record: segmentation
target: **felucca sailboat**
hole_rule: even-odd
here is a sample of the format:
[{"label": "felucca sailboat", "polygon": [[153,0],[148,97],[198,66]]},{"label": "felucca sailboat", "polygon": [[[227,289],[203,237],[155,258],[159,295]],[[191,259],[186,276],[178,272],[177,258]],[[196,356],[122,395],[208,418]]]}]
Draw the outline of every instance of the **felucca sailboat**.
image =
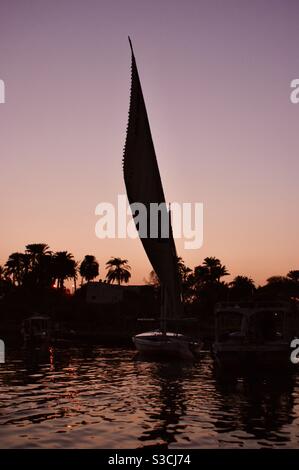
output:
[{"label": "felucca sailboat", "polygon": [[134,336],[133,340],[138,351],[147,354],[154,354],[161,357],[165,355],[189,359],[193,358],[194,350],[199,348],[200,344],[177,332],[169,332],[167,327],[171,320],[180,319],[182,315],[181,285],[179,276],[176,250],[171,227],[170,215],[168,221],[169,225],[168,236],[162,236],[161,226],[157,238],[151,237],[149,233],[150,219],[150,203],[165,204],[165,198],[158,166],[143,95],[132,44],[129,37],[132,56],[132,68],[129,116],[123,163],[124,177],[128,199],[131,206],[135,203],[141,203],[147,208],[148,231],[146,235],[140,232],[136,217],[135,222],[142,244],[155,272],[159,279],[161,287],[161,313],[160,330],[142,333]]}]

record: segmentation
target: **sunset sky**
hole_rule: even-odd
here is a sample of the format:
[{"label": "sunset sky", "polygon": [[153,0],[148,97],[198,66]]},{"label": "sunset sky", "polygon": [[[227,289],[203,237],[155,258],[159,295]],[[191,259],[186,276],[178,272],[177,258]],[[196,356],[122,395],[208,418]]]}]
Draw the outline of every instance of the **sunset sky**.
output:
[{"label": "sunset sky", "polygon": [[95,254],[100,264],[100,278],[105,276],[104,264],[111,255],[127,258],[132,268],[132,283],[143,283],[151,268],[139,240],[99,240],[95,234],[95,206],[101,202],[116,202],[118,194],[125,194],[122,170],[122,158],[128,114],[130,82],[130,52],[127,36],[132,38],[166,197],[168,201],[204,203],[204,246],[198,250],[183,250],[183,240],[177,241],[178,253],[190,267],[200,264],[205,256],[216,256],[226,265],[232,275],[245,274],[262,284],[271,275],[285,274],[291,269],[299,269],[299,222],[298,211],[299,189],[299,106],[290,102],[290,81],[299,77],[299,4],[297,0],[151,0],[0,0],[0,77],[6,84],[6,104],[0,104],[0,152],[1,158],[0,191],[1,238],[0,263],[4,264],[12,251],[23,251],[26,243],[45,242],[54,250],[69,250],[79,261],[87,254]]}]

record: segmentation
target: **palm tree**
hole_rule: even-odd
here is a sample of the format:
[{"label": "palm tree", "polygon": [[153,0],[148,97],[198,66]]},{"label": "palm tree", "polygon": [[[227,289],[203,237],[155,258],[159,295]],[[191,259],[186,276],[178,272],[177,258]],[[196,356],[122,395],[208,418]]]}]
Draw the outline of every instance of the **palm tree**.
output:
[{"label": "palm tree", "polygon": [[7,275],[12,277],[13,285],[18,285],[18,286],[22,285],[24,278],[28,272],[29,266],[29,259],[27,255],[23,253],[13,252],[9,257],[5,265],[5,270]]},{"label": "palm tree", "polygon": [[203,262],[203,264],[195,267],[194,270],[194,274],[190,276],[193,278],[193,283],[198,287],[205,285],[208,283],[220,283],[222,277],[229,275],[226,266],[221,264],[220,260],[214,257],[206,257]]},{"label": "palm tree", "polygon": [[299,270],[292,270],[288,272],[287,277],[292,280],[296,282],[299,282]]},{"label": "palm tree", "polygon": [[80,266],[79,270],[82,277],[83,278],[88,282],[96,278],[99,274],[99,264],[96,259],[95,256],[91,255],[86,255]]},{"label": "palm tree", "polygon": [[181,289],[182,299],[183,303],[190,302],[193,294],[192,288],[193,280],[192,270],[187,266],[185,264],[182,258],[181,257],[177,257],[177,267],[181,285]]},{"label": "palm tree", "polygon": [[35,244],[30,244],[26,245],[26,253],[30,255],[31,262],[31,266],[33,267],[40,264],[41,258],[48,255],[52,255],[50,249],[48,245],[43,243],[33,243]]},{"label": "palm tree", "polygon": [[201,265],[194,267],[193,279],[193,283],[199,286],[205,284],[209,279],[209,271],[208,267]]},{"label": "palm tree", "polygon": [[182,258],[181,257],[177,257],[177,266],[180,278],[182,283],[184,283],[188,281],[189,276],[192,271],[189,267],[186,266]]},{"label": "palm tree", "polygon": [[106,277],[108,283],[113,283],[115,280],[119,285],[123,282],[128,283],[129,280],[131,276],[130,270],[131,270],[130,266],[128,264],[128,260],[115,257],[116,258],[111,258],[106,264],[106,266],[108,270]]},{"label": "palm tree", "polygon": [[252,279],[246,276],[239,275],[234,278],[232,282],[229,283],[230,289],[231,292],[236,299],[238,298],[240,299],[247,298],[252,296],[256,289],[254,282]]},{"label": "palm tree", "polygon": [[51,265],[52,267],[52,253],[48,245],[44,243],[35,243],[26,245],[25,254],[29,257],[30,261],[30,276],[29,276],[31,283],[40,286],[48,286],[51,284],[52,280]]},{"label": "palm tree", "polygon": [[207,269],[207,273],[208,277],[211,282],[220,282],[221,277],[229,275],[229,273],[227,270],[226,266],[221,264],[220,260],[214,257],[206,257],[203,263],[203,267]]},{"label": "palm tree", "polygon": [[219,259],[214,257],[206,257],[201,265],[195,267],[193,273],[190,273],[189,277],[190,291],[190,297],[194,304],[199,303],[201,306],[203,316],[210,315],[213,310],[215,303],[226,298],[228,289],[227,284],[221,281],[221,277],[229,275],[227,268],[223,265],[221,263]]},{"label": "palm tree", "polygon": [[75,279],[76,275],[76,270],[77,264],[74,259],[72,254],[65,251],[58,251],[53,256],[53,274],[55,279],[57,279],[57,287],[62,290],[64,289],[64,281],[71,278]]}]

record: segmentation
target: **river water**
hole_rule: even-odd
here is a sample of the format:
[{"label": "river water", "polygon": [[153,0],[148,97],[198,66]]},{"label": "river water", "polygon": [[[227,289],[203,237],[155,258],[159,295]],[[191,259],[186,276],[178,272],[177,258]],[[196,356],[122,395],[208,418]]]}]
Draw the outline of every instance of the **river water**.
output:
[{"label": "river water", "polygon": [[173,362],[148,362],[140,359],[132,349],[95,346],[52,347],[42,351],[7,350],[6,364],[0,364],[0,448],[135,448],[151,446],[162,446],[172,448],[222,448],[299,447],[299,374],[284,374],[279,370],[268,375],[247,375],[221,374],[215,368],[209,353],[205,351],[195,363]]}]

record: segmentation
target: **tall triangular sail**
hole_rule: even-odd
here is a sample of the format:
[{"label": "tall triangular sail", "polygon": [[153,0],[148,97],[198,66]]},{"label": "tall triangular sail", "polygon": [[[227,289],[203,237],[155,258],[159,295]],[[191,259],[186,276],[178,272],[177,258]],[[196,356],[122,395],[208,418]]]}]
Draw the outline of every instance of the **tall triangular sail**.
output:
[{"label": "tall triangular sail", "polygon": [[[155,152],[138,72],[131,42],[129,38],[132,54],[132,69],[129,117],[123,163],[124,176],[128,199],[130,204],[138,202],[144,204],[148,211],[150,203],[165,203],[165,199]],[[167,298],[168,309],[167,316],[179,317],[181,309],[181,298],[175,245],[170,225],[169,236],[166,238],[153,238],[140,236],[145,251],[164,289]]]}]

